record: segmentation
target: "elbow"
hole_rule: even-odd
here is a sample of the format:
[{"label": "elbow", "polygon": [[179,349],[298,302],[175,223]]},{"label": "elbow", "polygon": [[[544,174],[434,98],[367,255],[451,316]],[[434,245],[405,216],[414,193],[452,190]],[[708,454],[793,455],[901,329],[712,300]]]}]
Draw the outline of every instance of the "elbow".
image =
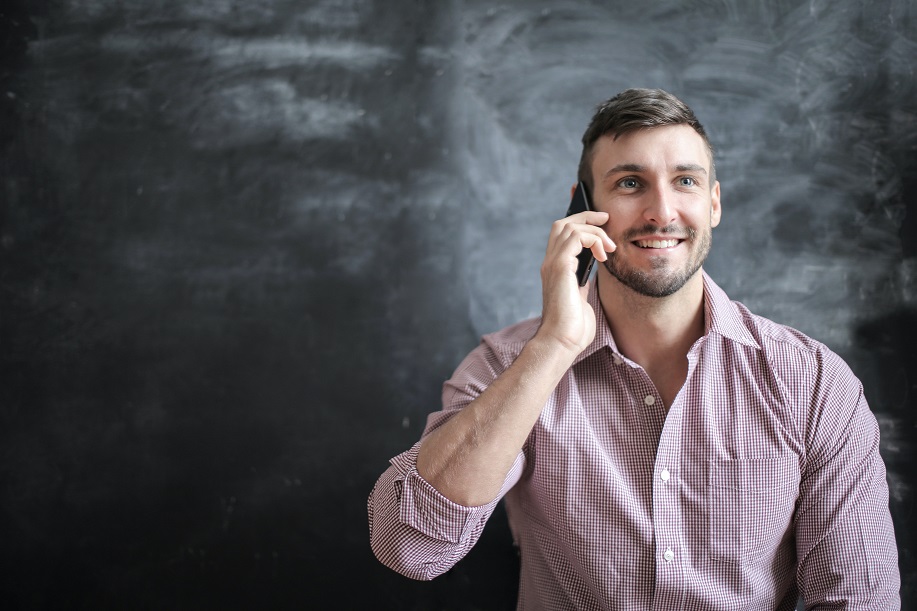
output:
[{"label": "elbow", "polygon": [[446,572],[462,557],[464,546],[457,540],[450,540],[428,534],[402,519],[402,502],[405,495],[411,496],[402,488],[406,485],[398,480],[398,473],[390,468],[377,483],[368,501],[369,535],[371,548],[375,556],[383,565],[408,578],[420,581],[429,581]]},{"label": "elbow", "polygon": [[450,566],[440,568],[437,563],[432,563],[417,557],[417,551],[393,537],[383,537],[371,535],[370,542],[371,548],[378,561],[390,569],[408,578],[418,581],[430,581],[448,570]]},{"label": "elbow", "polygon": [[431,563],[424,551],[428,546],[418,545],[417,537],[421,535],[406,525],[402,524],[392,515],[382,516],[376,514],[372,496],[368,505],[370,547],[377,560],[390,569],[406,577],[419,581],[430,581],[450,568],[437,569],[436,563]]}]

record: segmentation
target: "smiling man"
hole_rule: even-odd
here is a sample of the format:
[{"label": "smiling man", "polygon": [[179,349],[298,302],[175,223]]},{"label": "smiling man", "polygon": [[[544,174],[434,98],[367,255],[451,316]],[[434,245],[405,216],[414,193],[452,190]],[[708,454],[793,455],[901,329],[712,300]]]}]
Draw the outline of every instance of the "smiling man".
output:
[{"label": "smiling man", "polygon": [[[431,414],[420,442],[393,460],[368,499],[372,549],[383,563],[414,579],[431,579],[449,569],[473,547],[498,501],[503,498],[521,559],[519,609],[793,609],[800,595],[814,609],[898,609],[900,584],[878,428],[858,381],[835,353],[797,331],[755,315],[726,295],[702,269],[722,212],[711,146],[692,110],[664,91],[631,89],[600,105],[584,136],[579,178],[590,192],[593,209],[554,222],[542,266],[543,316],[486,336],[444,385],[442,410]],[[580,289],[575,276],[578,255],[585,247],[602,263],[593,282]]]}]

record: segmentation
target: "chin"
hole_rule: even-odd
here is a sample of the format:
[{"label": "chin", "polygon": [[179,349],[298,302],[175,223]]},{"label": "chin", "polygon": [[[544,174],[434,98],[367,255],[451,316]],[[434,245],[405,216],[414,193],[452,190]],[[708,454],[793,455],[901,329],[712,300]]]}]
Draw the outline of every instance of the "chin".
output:
[{"label": "chin", "polygon": [[640,295],[653,298],[662,298],[670,296],[681,290],[700,270],[701,265],[679,272],[662,273],[658,272],[646,272],[630,268],[619,269],[619,266],[610,259],[605,262],[605,269],[623,285]]}]

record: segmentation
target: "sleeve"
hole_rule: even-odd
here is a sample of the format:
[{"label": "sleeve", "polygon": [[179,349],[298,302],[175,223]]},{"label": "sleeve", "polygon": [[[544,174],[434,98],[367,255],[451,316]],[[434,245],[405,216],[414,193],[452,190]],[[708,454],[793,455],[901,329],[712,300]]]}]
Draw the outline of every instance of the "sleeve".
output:
[{"label": "sleeve", "polygon": [[486,523],[500,500],[519,479],[524,468],[524,454],[520,452],[504,483],[499,495],[488,504],[476,507],[467,507],[454,503],[442,495],[418,474],[416,460],[423,438],[476,398],[505,368],[496,355],[486,344],[482,344],[466,358],[443,388],[443,410],[430,415],[422,439],[409,450],[393,458],[389,467],[378,480],[368,500],[368,511],[371,547],[377,558],[388,567],[410,578],[421,580],[429,580],[447,571],[466,555],[478,540]]},{"label": "sleeve", "polygon": [[809,384],[810,408],[806,436],[807,453],[801,482],[795,525],[798,564],[797,579],[807,609],[886,610],[900,608],[900,581],[895,536],[888,505],[889,496],[885,467],[879,452],[879,426],[864,397],[862,386],[842,360],[831,352],[818,353],[818,360]]}]

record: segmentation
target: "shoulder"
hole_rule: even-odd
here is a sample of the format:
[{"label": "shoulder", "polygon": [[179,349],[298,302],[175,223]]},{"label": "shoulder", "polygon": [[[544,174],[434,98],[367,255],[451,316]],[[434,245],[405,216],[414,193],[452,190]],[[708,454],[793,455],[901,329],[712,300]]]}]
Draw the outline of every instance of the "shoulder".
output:
[{"label": "shoulder", "polygon": [[493,354],[500,361],[507,365],[513,361],[520,354],[527,343],[536,333],[541,323],[540,317],[525,320],[504,328],[493,333],[487,334],[482,337],[479,349],[483,349]]},{"label": "shoulder", "polygon": [[708,324],[708,330],[723,337],[730,343],[761,351],[768,355],[793,357],[808,360],[820,352],[829,351],[825,345],[794,328],[774,321],[754,313],[740,301],[732,300],[710,277],[705,275],[705,314]]},{"label": "shoulder", "polygon": [[782,324],[751,312],[743,303],[733,300],[706,275],[705,288],[707,300],[707,312],[711,320],[711,331],[717,332],[724,340],[724,349],[738,358],[739,354],[758,376],[770,379],[793,404],[806,403],[826,387],[842,392],[860,385],[847,364],[825,344],[788,325]]},{"label": "shoulder", "polygon": [[775,354],[783,353],[797,355],[802,358],[839,358],[827,345],[788,325],[782,324],[752,312],[741,302],[733,301],[732,304],[747,330],[752,334],[766,353]]},{"label": "shoulder", "polygon": [[769,350],[783,350],[805,354],[814,354],[821,351],[830,350],[824,344],[800,331],[787,325],[779,323],[750,311],[742,302],[732,301],[732,305],[746,328],[761,344],[762,349]]},{"label": "shoulder", "polygon": [[481,390],[510,366],[522,351],[526,344],[536,333],[540,324],[540,318],[533,318],[515,324],[495,332],[483,335],[479,343],[459,364],[448,383],[460,385],[473,381]]},{"label": "shoulder", "polygon": [[541,319],[530,319],[505,328],[499,331],[484,335],[477,347],[466,356],[454,371],[452,377],[445,382],[443,388],[443,404],[446,411],[461,409],[480,394],[515,361],[527,343],[536,334]]},{"label": "shoulder", "polygon": [[733,300],[732,305],[743,326],[759,345],[765,361],[774,374],[785,381],[800,384],[810,392],[817,386],[830,380],[844,387],[858,386],[859,382],[843,359],[825,344],[788,325],[782,324],[753,313],[742,303]]},{"label": "shoulder", "polygon": [[757,379],[775,391],[773,396],[780,397],[785,412],[790,418],[785,421],[796,433],[796,437],[806,446],[807,462],[818,465],[853,431],[864,436],[874,429],[875,422],[868,410],[861,382],[842,358],[823,343],[794,328],[752,313],[740,302],[732,302],[746,332],[759,344],[759,349],[743,348],[744,355],[749,355]]}]

